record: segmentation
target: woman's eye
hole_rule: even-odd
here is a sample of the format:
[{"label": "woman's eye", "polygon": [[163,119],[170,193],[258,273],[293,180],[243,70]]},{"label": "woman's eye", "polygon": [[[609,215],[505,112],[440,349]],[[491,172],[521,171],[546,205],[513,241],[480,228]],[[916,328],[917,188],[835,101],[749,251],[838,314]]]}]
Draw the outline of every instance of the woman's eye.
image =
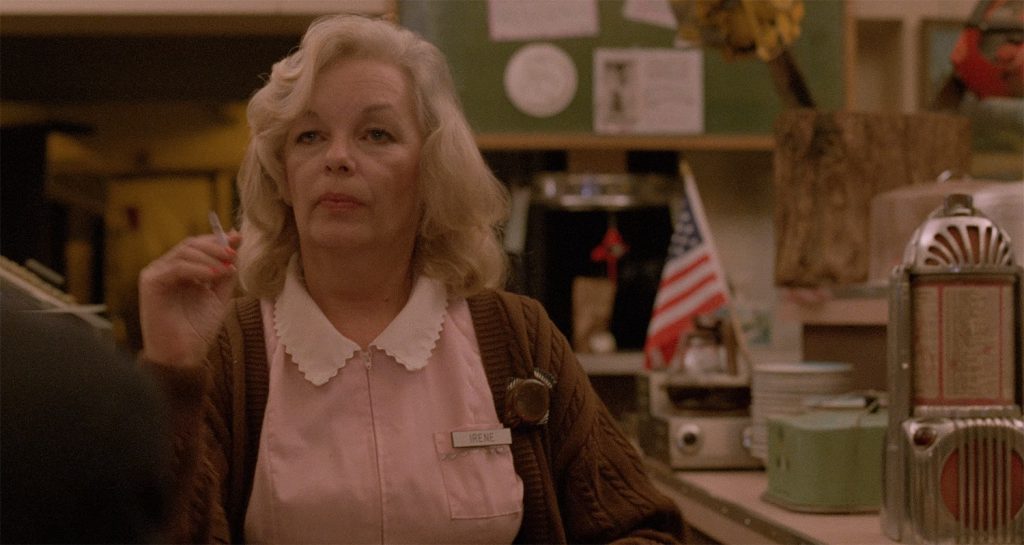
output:
[{"label": "woman's eye", "polygon": [[367,136],[370,141],[377,142],[385,142],[392,141],[393,139],[390,133],[383,129],[378,128],[374,128],[367,131]]},{"label": "woman's eye", "polygon": [[320,135],[315,131],[304,131],[300,132],[296,138],[296,142],[301,143],[312,143],[316,141]]}]

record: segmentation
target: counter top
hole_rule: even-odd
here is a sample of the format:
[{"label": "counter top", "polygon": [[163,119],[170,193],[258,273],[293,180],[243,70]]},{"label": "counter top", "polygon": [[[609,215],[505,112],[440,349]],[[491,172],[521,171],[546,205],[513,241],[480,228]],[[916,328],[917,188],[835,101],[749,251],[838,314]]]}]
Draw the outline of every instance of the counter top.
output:
[{"label": "counter top", "polygon": [[688,523],[703,533],[724,544],[777,543],[786,544],[861,545],[883,545],[896,543],[883,534],[878,513],[842,514],[816,514],[791,511],[762,500],[761,496],[767,488],[767,478],[763,470],[729,471],[725,470],[673,471],[659,461],[647,459],[648,469],[656,486],[679,504]]}]

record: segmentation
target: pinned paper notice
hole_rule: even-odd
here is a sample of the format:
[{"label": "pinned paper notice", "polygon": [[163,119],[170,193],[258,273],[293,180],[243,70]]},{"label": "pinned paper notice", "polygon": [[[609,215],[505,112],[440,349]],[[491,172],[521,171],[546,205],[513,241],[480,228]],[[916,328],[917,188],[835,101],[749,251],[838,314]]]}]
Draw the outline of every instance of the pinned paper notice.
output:
[{"label": "pinned paper notice", "polygon": [[519,110],[528,115],[541,118],[555,115],[563,111],[573,100],[577,89],[577,72],[571,57],[563,50],[549,43],[537,43],[523,46],[514,53],[506,66],[504,77],[504,85],[508,98]]},{"label": "pinned paper notice", "polygon": [[488,16],[490,36],[493,41],[506,41],[590,37],[597,36],[599,32],[599,24],[597,0],[488,0]]},{"label": "pinned paper notice", "polygon": [[625,0],[622,10],[622,14],[624,19],[670,29],[677,29],[677,21],[668,0]]},{"label": "pinned paper notice", "polygon": [[629,49],[596,49],[594,53],[594,132],[609,134],[694,134],[704,132],[704,98],[703,59],[701,51],[652,48],[633,48]]}]

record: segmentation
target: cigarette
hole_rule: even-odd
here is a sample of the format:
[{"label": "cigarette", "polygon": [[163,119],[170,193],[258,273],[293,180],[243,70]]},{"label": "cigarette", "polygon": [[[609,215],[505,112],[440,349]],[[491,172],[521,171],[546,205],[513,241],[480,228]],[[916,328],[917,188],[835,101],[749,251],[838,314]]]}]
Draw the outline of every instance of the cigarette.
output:
[{"label": "cigarette", "polygon": [[209,221],[212,231],[216,236],[219,243],[226,247],[230,246],[228,238],[223,228],[222,227],[217,214],[211,210],[208,214]]}]

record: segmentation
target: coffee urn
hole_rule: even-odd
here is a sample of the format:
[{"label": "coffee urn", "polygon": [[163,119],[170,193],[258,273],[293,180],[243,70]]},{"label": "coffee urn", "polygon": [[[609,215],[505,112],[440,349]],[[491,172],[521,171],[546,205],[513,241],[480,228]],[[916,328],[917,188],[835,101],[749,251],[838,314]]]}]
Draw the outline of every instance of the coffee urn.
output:
[{"label": "coffee urn", "polygon": [[890,283],[888,339],[889,420],[885,439],[882,526],[889,538],[908,543],[1024,543],[1024,448],[1022,336],[1022,267],[1015,264],[1010,240],[1005,231],[973,207],[971,195],[953,194],[920,225],[907,244],[901,264],[894,269]]}]

